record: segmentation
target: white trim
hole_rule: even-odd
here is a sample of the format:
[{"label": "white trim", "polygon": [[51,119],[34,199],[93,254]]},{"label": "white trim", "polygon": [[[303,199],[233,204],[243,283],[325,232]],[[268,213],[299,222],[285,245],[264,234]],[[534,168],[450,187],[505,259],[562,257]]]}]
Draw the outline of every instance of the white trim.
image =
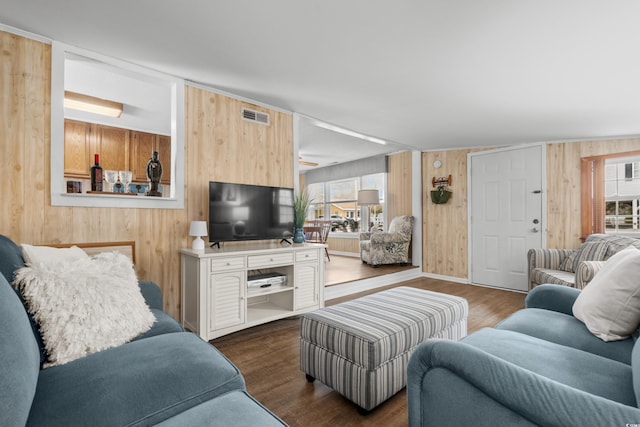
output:
[{"label": "white trim", "polygon": [[484,152],[493,149],[498,150],[525,145],[546,144],[557,144],[577,142],[602,141],[608,141],[626,139],[633,139],[640,138],[640,134],[628,134],[624,135],[602,136],[570,138],[566,139],[553,140],[518,143],[505,145],[479,146],[468,146],[448,147],[428,149],[423,149],[420,151],[424,153],[435,152],[465,150],[481,150]]},{"label": "white trim", "polygon": [[414,225],[412,233],[412,265],[417,266],[422,270],[422,253],[423,249],[422,240],[422,161],[422,153],[415,150],[411,152],[412,156],[412,175],[411,179],[412,191],[412,215],[414,218]]},{"label": "white trim", "polygon": [[421,274],[421,278],[422,277],[440,280],[458,283],[463,284],[470,284],[470,283],[467,278],[461,278],[452,276],[442,275],[431,273],[424,272]]},{"label": "white trim", "polygon": [[382,287],[413,279],[420,277],[420,268],[412,268],[407,270],[366,279],[358,280],[335,285],[327,286],[324,289],[325,301]]},{"label": "white trim", "polygon": [[[381,145],[390,145],[398,147],[402,151],[413,150],[416,148],[390,139],[374,137],[370,135],[360,133],[350,129],[330,123],[302,113],[297,113],[299,117],[310,121],[312,126],[320,127],[328,130],[364,140]],[[389,155],[390,153],[384,154]]]},{"label": "white trim", "polygon": [[463,146],[453,147],[449,148],[449,147],[440,148],[426,149],[420,150],[424,153],[448,151],[467,150],[484,150],[495,149],[509,148],[512,145],[493,145],[491,146]]},{"label": "white trim", "polygon": [[469,281],[468,285],[473,286],[504,291],[507,291],[522,294],[526,294],[530,291],[526,290],[520,290],[514,289],[495,286],[480,284],[474,283],[470,283]]},{"label": "white trim", "polygon": [[[297,113],[293,113],[292,122],[293,120],[293,158],[294,184],[294,191],[301,191],[300,178],[299,156],[300,134],[299,117]],[[305,186],[306,188],[306,181]]]},{"label": "white trim", "polygon": [[[184,80],[127,62],[54,41],[52,45],[51,96],[51,145],[50,190],[52,206],[110,207],[123,208],[149,208],[184,209],[184,166],[184,128],[185,124],[184,111]],[[64,111],[63,107],[64,89],[64,70],[65,52],[70,52],[125,69],[137,73],[166,81],[172,92],[171,133],[171,185],[168,197],[129,197],[82,194],[83,195],[67,195],[64,180]]]},{"label": "white trim", "polygon": [[357,258],[360,258],[360,254],[357,252],[345,252],[339,251],[329,250],[329,254],[331,255],[342,256]]},{"label": "white trim", "polygon": [[283,113],[292,115],[294,114],[292,111],[270,105],[259,101],[234,94],[215,87],[211,85],[203,83],[192,81],[194,80],[185,79],[185,84],[192,87],[201,89],[225,96],[233,98],[237,100]]},{"label": "white trim", "polygon": [[[189,80],[182,77],[174,76],[175,77],[184,80],[184,83],[190,86],[207,90],[242,101],[273,110],[288,114],[293,114],[292,111],[277,107],[258,101],[231,93],[214,87],[210,85]],[[14,27],[0,23],[0,30],[52,45],[56,41],[52,39]],[[148,70],[158,72],[164,75],[168,75],[167,73],[155,70],[131,63],[131,65],[145,68]],[[79,50],[82,48],[75,48]]]},{"label": "white trim", "polygon": [[[359,233],[357,232],[340,232],[330,231],[328,238],[333,238],[348,239],[346,238],[354,239],[358,239],[359,237]],[[348,203],[350,202],[345,202]]]},{"label": "white trim", "polygon": [[360,139],[377,144],[382,145],[387,145],[389,142],[385,140],[365,134],[358,132],[339,126],[331,124],[321,120],[315,119],[305,115],[300,115],[310,121],[312,126],[318,127],[334,132],[349,136]]},{"label": "white trim", "polygon": [[[468,283],[473,280],[472,269],[473,254],[472,223],[472,209],[473,199],[471,193],[472,188],[471,165],[471,159],[477,156],[522,149],[539,146],[541,149],[541,212],[541,222],[540,226],[541,232],[541,247],[546,249],[547,243],[547,164],[546,159],[547,149],[546,151],[547,142],[538,142],[534,143],[519,144],[511,146],[493,149],[467,153],[467,215],[468,245],[467,252],[468,278]],[[506,289],[502,288],[497,287],[497,289]]]},{"label": "white trim", "polygon": [[621,135],[607,136],[597,137],[599,136],[591,137],[573,138],[560,140],[556,140],[544,141],[544,143],[549,144],[556,144],[576,142],[602,141],[607,141],[625,139],[631,139],[640,138],[640,134],[630,134],[626,135]]},{"label": "white trim", "polygon": [[20,36],[38,41],[47,44],[52,44],[52,39],[33,33],[14,27],[0,23],[0,31],[2,31],[14,34]]}]

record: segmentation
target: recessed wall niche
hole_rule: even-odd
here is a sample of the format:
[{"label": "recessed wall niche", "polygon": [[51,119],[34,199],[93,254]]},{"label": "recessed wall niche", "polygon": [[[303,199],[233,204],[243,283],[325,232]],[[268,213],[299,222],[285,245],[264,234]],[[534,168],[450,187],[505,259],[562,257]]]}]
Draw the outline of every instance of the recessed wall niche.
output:
[{"label": "recessed wall niche", "polygon": [[[115,207],[130,208],[184,208],[184,81],[143,67],[53,41],[52,48],[51,165],[51,201],[54,206]],[[133,142],[140,135],[158,135],[170,148],[165,147],[160,161],[163,165],[163,197],[158,197],[88,194],[84,186],[81,194],[67,193],[67,182],[69,173],[65,179],[65,120],[84,123],[103,129],[121,129],[127,136],[121,147],[111,145],[108,150],[124,160],[116,164],[127,170],[135,169],[140,160],[134,156],[150,156],[151,152],[135,153]],[[122,104],[121,117],[113,117],[64,107],[65,91],[77,93]],[[100,154],[100,145],[87,144],[89,162],[93,162],[93,150]]]}]

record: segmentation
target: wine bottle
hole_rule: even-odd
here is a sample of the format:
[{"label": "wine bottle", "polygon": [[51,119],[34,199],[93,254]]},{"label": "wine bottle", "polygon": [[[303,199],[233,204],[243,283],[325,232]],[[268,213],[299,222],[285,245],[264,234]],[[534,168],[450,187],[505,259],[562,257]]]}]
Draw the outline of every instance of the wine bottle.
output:
[{"label": "wine bottle", "polygon": [[90,174],[91,176],[91,191],[95,191],[102,192],[103,190],[103,170],[99,163],[99,154],[94,154],[94,164],[91,168]]}]

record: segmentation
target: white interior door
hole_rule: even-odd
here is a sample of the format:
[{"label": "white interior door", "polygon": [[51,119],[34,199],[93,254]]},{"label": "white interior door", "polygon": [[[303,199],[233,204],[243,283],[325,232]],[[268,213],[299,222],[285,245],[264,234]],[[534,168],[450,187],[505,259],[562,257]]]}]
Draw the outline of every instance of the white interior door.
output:
[{"label": "white interior door", "polygon": [[528,290],[527,273],[527,249],[542,247],[545,227],[543,213],[543,145],[469,154],[470,175],[470,278],[473,283],[524,291]]}]

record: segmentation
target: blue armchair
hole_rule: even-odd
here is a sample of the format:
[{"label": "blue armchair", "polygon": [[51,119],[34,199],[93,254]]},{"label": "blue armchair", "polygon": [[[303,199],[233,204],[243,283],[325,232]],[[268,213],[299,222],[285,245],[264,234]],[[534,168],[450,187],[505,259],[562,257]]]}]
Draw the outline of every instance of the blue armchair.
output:
[{"label": "blue armchair", "polygon": [[532,289],[526,300],[526,308],[515,313],[494,328],[481,329],[458,342],[430,340],[417,347],[409,361],[407,382],[409,417],[409,426],[466,425],[482,426],[583,425],[587,426],[624,425],[640,423],[640,411],[636,397],[640,388],[640,349],[634,338],[612,342],[605,342],[592,335],[580,321],[573,317],[571,308],[580,291],[562,286],[545,284]]}]

